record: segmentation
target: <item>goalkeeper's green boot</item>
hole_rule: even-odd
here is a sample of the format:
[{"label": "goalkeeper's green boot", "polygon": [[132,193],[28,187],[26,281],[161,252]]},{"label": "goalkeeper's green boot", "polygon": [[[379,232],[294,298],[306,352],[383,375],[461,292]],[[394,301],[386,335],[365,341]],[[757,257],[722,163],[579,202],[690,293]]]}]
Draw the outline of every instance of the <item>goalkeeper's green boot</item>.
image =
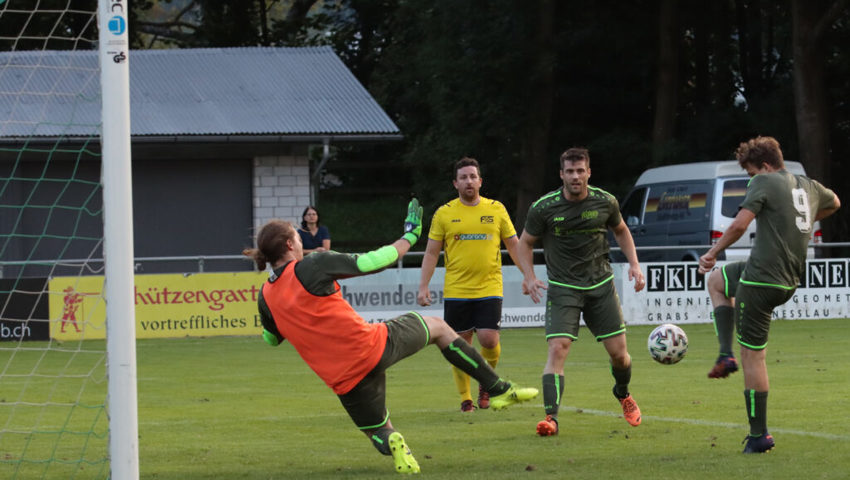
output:
[{"label": "goalkeeper's green boot", "polygon": [[395,464],[395,470],[399,473],[409,474],[420,473],[420,468],[418,463],[407,446],[402,435],[398,432],[393,432],[388,436],[390,450]]},{"label": "goalkeeper's green boot", "polygon": [[491,395],[490,400],[490,407],[495,410],[503,409],[514,404],[527,401],[537,397],[539,391],[535,388],[525,387],[527,388],[520,387],[514,384],[511,384],[508,390],[499,395]]}]

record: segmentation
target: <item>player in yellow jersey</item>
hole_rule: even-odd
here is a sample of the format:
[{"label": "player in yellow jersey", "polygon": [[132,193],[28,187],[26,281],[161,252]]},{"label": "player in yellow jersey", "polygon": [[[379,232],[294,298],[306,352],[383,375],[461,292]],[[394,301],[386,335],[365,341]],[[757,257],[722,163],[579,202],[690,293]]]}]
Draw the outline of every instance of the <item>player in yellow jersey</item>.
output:
[{"label": "player in yellow jersey", "polygon": [[[493,368],[498,364],[501,351],[499,331],[500,327],[503,293],[501,266],[501,246],[502,242],[516,265],[518,240],[516,231],[505,208],[500,202],[483,197],[479,193],[482,183],[479,163],[473,158],[464,157],[455,163],[453,184],[459,197],[438,208],[432,220],[422,264],[417,300],[421,306],[431,305],[432,300],[428,286],[436,267],[441,250],[445,247],[444,317],[447,323],[463,338],[471,344],[475,332],[481,347],[481,354]],[[475,410],[470,389],[470,376],[458,369],[453,369],[454,379],[461,397],[461,411],[470,412]],[[479,386],[478,408],[489,409],[489,394]]]}]

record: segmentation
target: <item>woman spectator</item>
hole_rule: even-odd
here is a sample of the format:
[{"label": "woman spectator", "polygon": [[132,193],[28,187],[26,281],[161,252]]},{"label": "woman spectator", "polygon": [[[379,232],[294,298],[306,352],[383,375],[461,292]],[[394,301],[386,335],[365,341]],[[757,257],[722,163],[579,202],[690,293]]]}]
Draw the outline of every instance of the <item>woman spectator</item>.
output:
[{"label": "woman spectator", "polygon": [[314,252],[322,252],[330,250],[331,240],[329,231],[326,226],[320,225],[318,212],[316,208],[312,206],[308,206],[304,210],[302,214],[301,228],[297,229],[301,238],[303,246],[304,255]]}]

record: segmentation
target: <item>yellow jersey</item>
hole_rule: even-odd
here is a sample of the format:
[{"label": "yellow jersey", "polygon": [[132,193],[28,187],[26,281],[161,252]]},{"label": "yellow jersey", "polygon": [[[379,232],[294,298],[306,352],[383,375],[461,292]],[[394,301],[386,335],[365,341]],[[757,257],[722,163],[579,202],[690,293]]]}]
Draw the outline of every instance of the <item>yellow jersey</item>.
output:
[{"label": "yellow jersey", "polygon": [[433,217],[428,237],[433,240],[443,242],[446,269],[444,289],[444,299],[477,299],[491,297],[503,297],[503,288],[501,266],[501,240],[516,235],[516,230],[503,204],[495,200],[480,197],[479,203],[474,206],[466,206],[457,198],[438,208]]}]

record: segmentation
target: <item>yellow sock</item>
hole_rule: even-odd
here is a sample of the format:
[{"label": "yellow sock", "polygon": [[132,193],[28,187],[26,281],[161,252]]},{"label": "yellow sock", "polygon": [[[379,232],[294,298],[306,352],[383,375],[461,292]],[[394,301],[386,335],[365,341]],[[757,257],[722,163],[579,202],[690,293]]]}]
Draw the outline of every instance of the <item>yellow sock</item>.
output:
[{"label": "yellow sock", "polygon": [[465,373],[461,370],[454,366],[452,367],[453,377],[457,387],[458,393],[461,395],[462,401],[467,400],[473,400],[470,391],[470,376]]},{"label": "yellow sock", "polygon": [[500,342],[493,348],[486,348],[482,347],[480,351],[482,356],[488,363],[491,367],[495,369],[500,359],[501,347]]}]

